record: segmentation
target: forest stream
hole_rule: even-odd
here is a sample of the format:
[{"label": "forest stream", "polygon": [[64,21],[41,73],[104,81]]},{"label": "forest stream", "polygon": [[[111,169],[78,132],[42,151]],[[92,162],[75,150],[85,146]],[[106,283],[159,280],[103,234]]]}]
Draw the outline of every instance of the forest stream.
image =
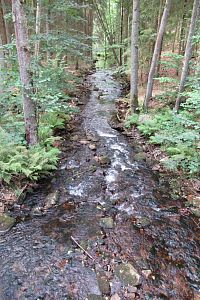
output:
[{"label": "forest stream", "polygon": [[118,300],[123,299],[174,299],[185,300],[200,299],[198,270],[200,253],[197,234],[198,226],[192,216],[184,213],[184,204],[179,200],[172,200],[167,187],[160,186],[158,176],[153,173],[146,163],[134,159],[135,150],[126,136],[111,127],[109,120],[111,115],[115,112],[115,101],[119,98],[122,88],[109,71],[98,70],[86,79],[92,90],[81,114],[79,121],[70,138],[66,137],[65,152],[55,176],[44,183],[24,200],[22,206],[15,205],[12,215],[17,221],[10,231],[0,234],[0,300],[29,300],[104,299]]}]

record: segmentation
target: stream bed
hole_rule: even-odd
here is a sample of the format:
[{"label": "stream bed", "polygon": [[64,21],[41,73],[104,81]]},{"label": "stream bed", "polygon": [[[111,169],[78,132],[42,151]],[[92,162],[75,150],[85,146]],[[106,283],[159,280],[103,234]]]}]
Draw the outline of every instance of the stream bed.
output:
[{"label": "stream bed", "polygon": [[11,214],[19,221],[7,232],[0,235],[0,300],[28,300],[107,299],[117,300],[124,299],[137,299],[154,300],[165,299],[196,300],[200,299],[200,280],[199,276],[200,254],[198,224],[192,216],[184,213],[184,203],[179,200],[171,200],[169,190],[159,186],[159,179],[145,162],[135,159],[136,151],[128,138],[110,126],[110,116],[115,113],[115,100],[121,95],[121,86],[113,77],[111,71],[100,71],[88,76],[87,83],[92,86],[92,91],[72,134],[66,138],[64,153],[55,176],[44,183],[32,194],[27,196],[21,205],[16,205]]}]

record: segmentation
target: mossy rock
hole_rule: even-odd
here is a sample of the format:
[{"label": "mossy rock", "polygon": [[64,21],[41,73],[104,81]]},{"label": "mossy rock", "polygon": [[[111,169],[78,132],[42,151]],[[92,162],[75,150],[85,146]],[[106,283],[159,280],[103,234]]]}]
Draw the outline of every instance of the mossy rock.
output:
[{"label": "mossy rock", "polygon": [[0,233],[3,233],[9,230],[10,229],[11,229],[15,222],[15,219],[6,214],[0,214]]},{"label": "mossy rock", "polygon": [[101,273],[97,274],[97,278],[100,290],[102,294],[107,295],[110,293],[110,285],[107,277],[104,272],[99,272]]},{"label": "mossy rock", "polygon": [[142,161],[146,160],[146,154],[143,152],[139,152],[141,153],[138,153],[134,155],[134,159],[138,161]]},{"label": "mossy rock", "polygon": [[129,263],[124,263],[122,264],[117,266],[115,270],[115,274],[125,287],[126,286],[137,286],[139,285],[141,281],[140,280],[140,276],[135,268]]},{"label": "mossy rock", "polygon": [[96,295],[92,294],[88,296],[87,299],[90,300],[104,300],[104,298],[102,296],[98,295]]},{"label": "mossy rock", "polygon": [[102,218],[100,222],[100,226],[107,229],[112,229],[114,226],[114,220],[110,217],[105,217],[103,218]]}]

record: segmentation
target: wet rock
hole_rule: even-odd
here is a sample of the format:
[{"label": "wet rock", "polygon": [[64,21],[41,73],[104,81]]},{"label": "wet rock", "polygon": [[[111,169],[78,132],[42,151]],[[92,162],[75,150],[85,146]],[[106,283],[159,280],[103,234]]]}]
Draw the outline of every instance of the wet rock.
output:
[{"label": "wet rock", "polygon": [[96,172],[97,170],[97,166],[93,164],[93,165],[90,166],[89,169],[91,172]]},{"label": "wet rock", "polygon": [[116,293],[120,293],[122,287],[122,283],[119,281],[118,277],[115,276],[112,280],[112,282],[110,284],[111,289],[111,293],[112,295]]},{"label": "wet rock", "polygon": [[150,270],[143,270],[142,273],[147,279],[152,273],[152,271]]},{"label": "wet rock", "polygon": [[151,223],[150,219],[149,219],[146,217],[139,217],[134,224],[134,226],[138,227],[139,228],[143,228],[149,226]]},{"label": "wet rock", "polygon": [[198,208],[190,208],[190,210],[195,216],[200,217],[200,209]]},{"label": "wet rock", "polygon": [[131,285],[132,286],[136,286],[140,284],[140,276],[135,268],[129,263],[124,263],[116,267],[115,272],[115,274],[123,284],[125,286]]},{"label": "wet rock", "polygon": [[70,140],[76,142],[74,141],[78,141],[79,137],[78,135],[75,135],[71,137],[70,136]]},{"label": "wet rock", "polygon": [[11,229],[15,222],[15,219],[6,214],[0,214],[0,233],[3,233],[9,230],[10,229]]},{"label": "wet rock", "polygon": [[102,226],[104,228],[108,229],[112,229],[114,226],[114,220],[110,217],[105,217],[103,218],[102,218],[100,222],[100,226]]},{"label": "wet rock", "polygon": [[0,214],[2,214],[4,212],[5,208],[5,206],[3,202],[0,202]]},{"label": "wet rock", "polygon": [[55,191],[49,194],[48,195],[45,200],[45,207],[43,208],[48,209],[57,204],[59,197],[59,191]]},{"label": "wet rock", "polygon": [[111,160],[108,156],[104,155],[105,156],[100,156],[98,159],[99,163],[102,165],[107,165],[111,163]]},{"label": "wet rock", "polygon": [[99,140],[99,138],[88,133],[87,132],[86,136],[88,140],[94,142],[98,142]]},{"label": "wet rock", "polygon": [[107,277],[104,272],[99,272],[101,273],[97,274],[97,278],[100,290],[102,294],[106,295],[110,294],[110,285]]},{"label": "wet rock", "polygon": [[120,300],[121,299],[117,293],[115,294],[112,296],[111,296],[110,300]]},{"label": "wet rock", "polygon": [[195,293],[194,296],[194,300],[200,300],[200,293]]},{"label": "wet rock", "polygon": [[137,291],[137,287],[133,287],[132,286],[128,287],[127,291],[128,289],[128,293],[136,293]]},{"label": "wet rock", "polygon": [[94,91],[99,91],[99,88],[98,87],[94,87],[93,90]]},{"label": "wet rock", "polygon": [[83,145],[85,145],[89,144],[89,141],[87,140],[80,140],[79,143]]},{"label": "wet rock", "polygon": [[37,206],[32,209],[32,214],[38,216],[43,214],[43,207],[39,206]]},{"label": "wet rock", "polygon": [[89,147],[88,145],[89,149],[94,150],[96,150],[96,145],[92,144],[89,144]]},{"label": "wet rock", "polygon": [[97,295],[90,294],[92,295],[89,295],[87,299],[90,300],[101,300],[105,299],[101,296]]},{"label": "wet rock", "polygon": [[191,206],[190,209],[190,210],[195,216],[200,217],[200,197],[198,196],[194,196],[190,195],[192,196],[189,195],[187,200],[188,200],[186,204],[186,206]]},{"label": "wet rock", "polygon": [[126,298],[131,300],[136,298],[136,294],[134,293],[127,293],[125,296]]}]

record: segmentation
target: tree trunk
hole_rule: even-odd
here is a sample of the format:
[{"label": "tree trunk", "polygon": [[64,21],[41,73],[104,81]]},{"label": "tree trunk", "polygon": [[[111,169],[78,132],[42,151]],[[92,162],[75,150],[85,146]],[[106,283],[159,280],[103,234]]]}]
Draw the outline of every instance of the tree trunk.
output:
[{"label": "tree trunk", "polygon": [[0,34],[0,95],[2,94],[3,90],[3,78],[4,62],[4,55],[3,51],[1,47],[2,47],[2,43],[1,36]]},{"label": "tree trunk", "polygon": [[6,29],[4,17],[3,10],[1,3],[0,4],[0,32],[2,45],[8,44],[7,43],[7,38]]},{"label": "tree trunk", "polygon": [[123,42],[123,22],[124,16],[123,1],[121,0],[120,7],[120,42],[119,57],[119,65],[122,66],[123,62],[123,50],[122,46]]},{"label": "tree trunk", "polygon": [[148,77],[147,88],[146,94],[143,106],[145,112],[146,111],[148,110],[148,105],[149,101],[152,97],[153,86],[154,78],[155,73],[158,65],[159,56],[161,52],[162,43],[165,30],[172,3],[172,0],[166,0],[166,2],[162,17],[158,34],[154,50],[153,57],[151,63],[150,69]]},{"label": "tree trunk", "polygon": [[15,31],[16,41],[16,45],[19,63],[20,75],[22,86],[23,106],[25,126],[26,138],[27,144],[31,146],[37,144],[38,141],[37,132],[36,109],[35,104],[31,98],[33,92],[32,75],[31,77],[30,66],[31,61],[30,54],[30,49],[28,37],[27,24],[23,6],[24,1],[18,0],[12,0],[13,19]]},{"label": "tree trunk", "polygon": [[41,22],[40,17],[41,19],[41,0],[37,0],[36,9],[36,23],[35,32],[36,36],[35,49],[35,58],[37,59],[39,55],[40,47],[40,40],[38,36],[39,36],[40,32]]},{"label": "tree trunk", "polygon": [[138,108],[138,70],[139,66],[138,59],[138,51],[139,35],[139,31],[140,11],[140,0],[133,0],[133,9],[132,26],[131,45],[131,109],[133,113],[137,112]]},{"label": "tree trunk", "polygon": [[123,16],[124,14],[123,23],[123,37],[125,50],[124,53],[124,64],[127,64],[127,50],[129,45],[128,40],[129,34],[128,36],[129,30],[129,11],[126,7],[122,8],[124,9]]},{"label": "tree trunk", "polygon": [[180,30],[179,45],[178,54],[183,55],[184,55],[185,45],[186,28],[187,11],[187,4],[188,0],[185,0],[184,3],[183,9],[183,13],[180,26]]},{"label": "tree trunk", "polygon": [[195,32],[196,27],[199,13],[200,5],[200,0],[194,0],[193,9],[190,25],[187,41],[185,52],[183,65],[180,82],[179,88],[179,92],[178,96],[176,100],[175,107],[175,111],[178,112],[182,98],[181,94],[184,90],[186,80],[188,75],[189,67],[189,62],[191,58],[192,54],[192,39]]}]

